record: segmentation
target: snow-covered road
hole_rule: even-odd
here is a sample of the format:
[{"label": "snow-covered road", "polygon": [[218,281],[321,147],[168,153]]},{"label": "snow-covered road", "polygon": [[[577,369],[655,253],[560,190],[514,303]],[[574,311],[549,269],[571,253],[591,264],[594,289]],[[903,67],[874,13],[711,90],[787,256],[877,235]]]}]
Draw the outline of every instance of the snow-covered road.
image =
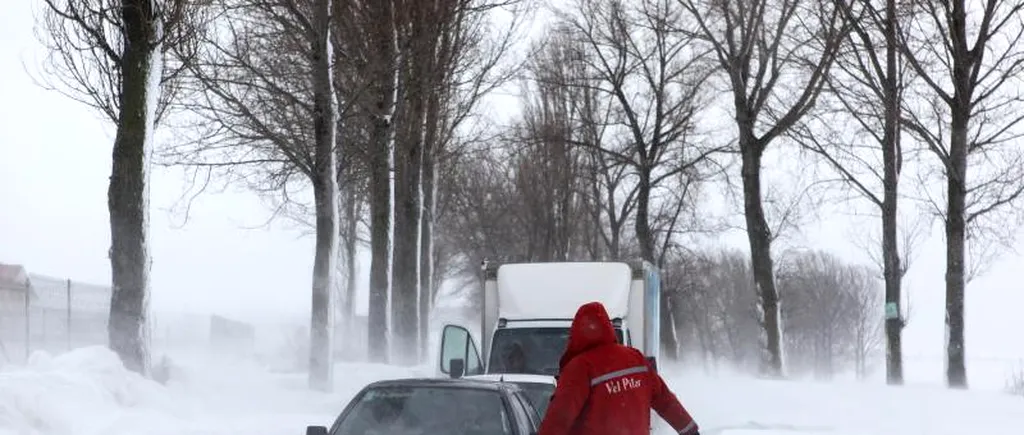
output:
[{"label": "snow-covered road", "polygon": [[[329,395],[306,390],[304,375],[271,373],[251,363],[217,364],[198,359],[181,361],[172,381],[166,387],[125,372],[114,355],[102,348],[85,348],[52,358],[40,353],[26,367],[10,368],[0,374],[0,435],[274,435],[301,434],[307,424],[328,424],[354,393],[373,380],[424,374],[422,370],[365,364],[340,364],[336,373],[338,389]],[[991,392],[951,392],[939,387],[907,387],[898,389],[862,384],[820,384],[679,375],[665,374],[670,383],[701,423],[704,435],[1019,435],[1024,427],[1024,399]]]}]

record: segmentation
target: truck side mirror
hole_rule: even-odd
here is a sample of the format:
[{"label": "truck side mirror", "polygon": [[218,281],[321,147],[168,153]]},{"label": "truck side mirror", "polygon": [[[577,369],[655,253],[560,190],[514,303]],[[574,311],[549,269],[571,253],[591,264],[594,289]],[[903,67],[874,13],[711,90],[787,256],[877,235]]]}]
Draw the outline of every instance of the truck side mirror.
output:
[{"label": "truck side mirror", "polygon": [[465,360],[461,358],[452,358],[449,363],[450,373],[451,378],[460,378],[463,376],[465,368]]},{"label": "truck side mirror", "polygon": [[646,357],[647,361],[654,371],[656,373],[658,372],[657,363],[656,357],[651,356],[647,356],[649,357]]},{"label": "truck side mirror", "polygon": [[327,428],[323,426],[307,426],[306,431],[306,435],[327,435],[328,433]]}]

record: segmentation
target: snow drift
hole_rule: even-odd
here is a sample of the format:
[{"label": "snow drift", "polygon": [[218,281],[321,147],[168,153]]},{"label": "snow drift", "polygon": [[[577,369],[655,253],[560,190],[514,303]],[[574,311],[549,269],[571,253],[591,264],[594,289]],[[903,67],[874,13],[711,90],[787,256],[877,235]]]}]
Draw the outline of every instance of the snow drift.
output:
[{"label": "snow drift", "polygon": [[[174,355],[170,381],[164,386],[127,371],[112,352],[102,347],[81,348],[59,356],[36,353],[26,366],[0,371],[0,435],[285,435],[302,433],[307,424],[329,425],[354,394],[366,384],[381,379],[430,375],[430,366],[410,368],[376,364],[348,363],[336,365],[336,390],[328,394],[308,391],[305,373],[276,373],[254,361],[222,359],[200,354]],[[823,383],[754,380],[733,376],[708,376],[685,373],[668,364],[662,371],[667,381],[696,417],[706,435],[1019,435],[1024,424],[1024,400],[1010,395],[983,391],[950,391],[939,385],[929,386],[910,385],[900,388],[845,382]]]},{"label": "snow drift", "polygon": [[701,425],[701,434],[708,435],[959,435],[965,434],[992,435],[1019,435],[1024,424],[1024,399],[999,392],[950,390],[940,385],[910,385],[895,387],[851,381],[817,382],[758,380],[731,376],[713,377],[682,373],[670,367],[665,370],[666,381],[690,410]]},{"label": "snow drift", "polygon": [[426,375],[423,368],[405,368],[374,364],[340,364],[336,366],[336,389],[330,394],[309,392],[305,373],[273,373],[269,368],[251,360],[222,358],[214,355],[188,354],[171,356],[170,378],[165,386],[126,370],[116,355],[105,347],[87,347],[56,356],[42,352],[36,353],[25,366],[8,368],[0,373],[0,435],[266,435],[302,433],[306,425],[330,423],[355,393],[368,383],[382,379]]},{"label": "snow drift", "polygon": [[54,357],[43,351],[31,355],[26,367],[0,372],[0,433],[25,435],[34,434],[65,434],[120,433],[119,426],[126,424],[138,427],[134,421],[149,420],[157,424],[162,417],[173,416],[177,411],[164,387],[127,370],[115,354],[104,346],[82,348]]}]

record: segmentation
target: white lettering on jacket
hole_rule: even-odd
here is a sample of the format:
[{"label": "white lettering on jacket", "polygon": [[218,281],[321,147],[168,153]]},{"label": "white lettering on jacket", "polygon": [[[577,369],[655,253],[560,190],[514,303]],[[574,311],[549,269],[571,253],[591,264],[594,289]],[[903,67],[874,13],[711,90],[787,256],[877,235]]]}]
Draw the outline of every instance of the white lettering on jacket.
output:
[{"label": "white lettering on jacket", "polygon": [[605,382],[604,385],[609,394],[615,394],[636,389],[642,387],[642,382],[641,380],[628,377],[624,377],[611,380]]},{"label": "white lettering on jacket", "polygon": [[639,388],[643,385],[641,379],[630,376],[647,372],[648,368],[645,366],[637,366],[629,368],[610,372],[592,379],[591,383],[591,387],[595,387],[603,384],[609,394],[617,394],[623,392]]}]

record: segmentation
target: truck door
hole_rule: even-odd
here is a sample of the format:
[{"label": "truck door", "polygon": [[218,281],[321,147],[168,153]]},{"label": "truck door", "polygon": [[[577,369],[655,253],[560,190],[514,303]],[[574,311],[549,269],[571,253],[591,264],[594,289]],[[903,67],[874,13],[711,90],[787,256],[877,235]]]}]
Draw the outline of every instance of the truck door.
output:
[{"label": "truck door", "polygon": [[440,350],[440,354],[438,370],[441,375],[456,378],[466,375],[484,374],[483,368],[477,347],[469,331],[463,327],[455,325],[445,325],[443,329]]}]

